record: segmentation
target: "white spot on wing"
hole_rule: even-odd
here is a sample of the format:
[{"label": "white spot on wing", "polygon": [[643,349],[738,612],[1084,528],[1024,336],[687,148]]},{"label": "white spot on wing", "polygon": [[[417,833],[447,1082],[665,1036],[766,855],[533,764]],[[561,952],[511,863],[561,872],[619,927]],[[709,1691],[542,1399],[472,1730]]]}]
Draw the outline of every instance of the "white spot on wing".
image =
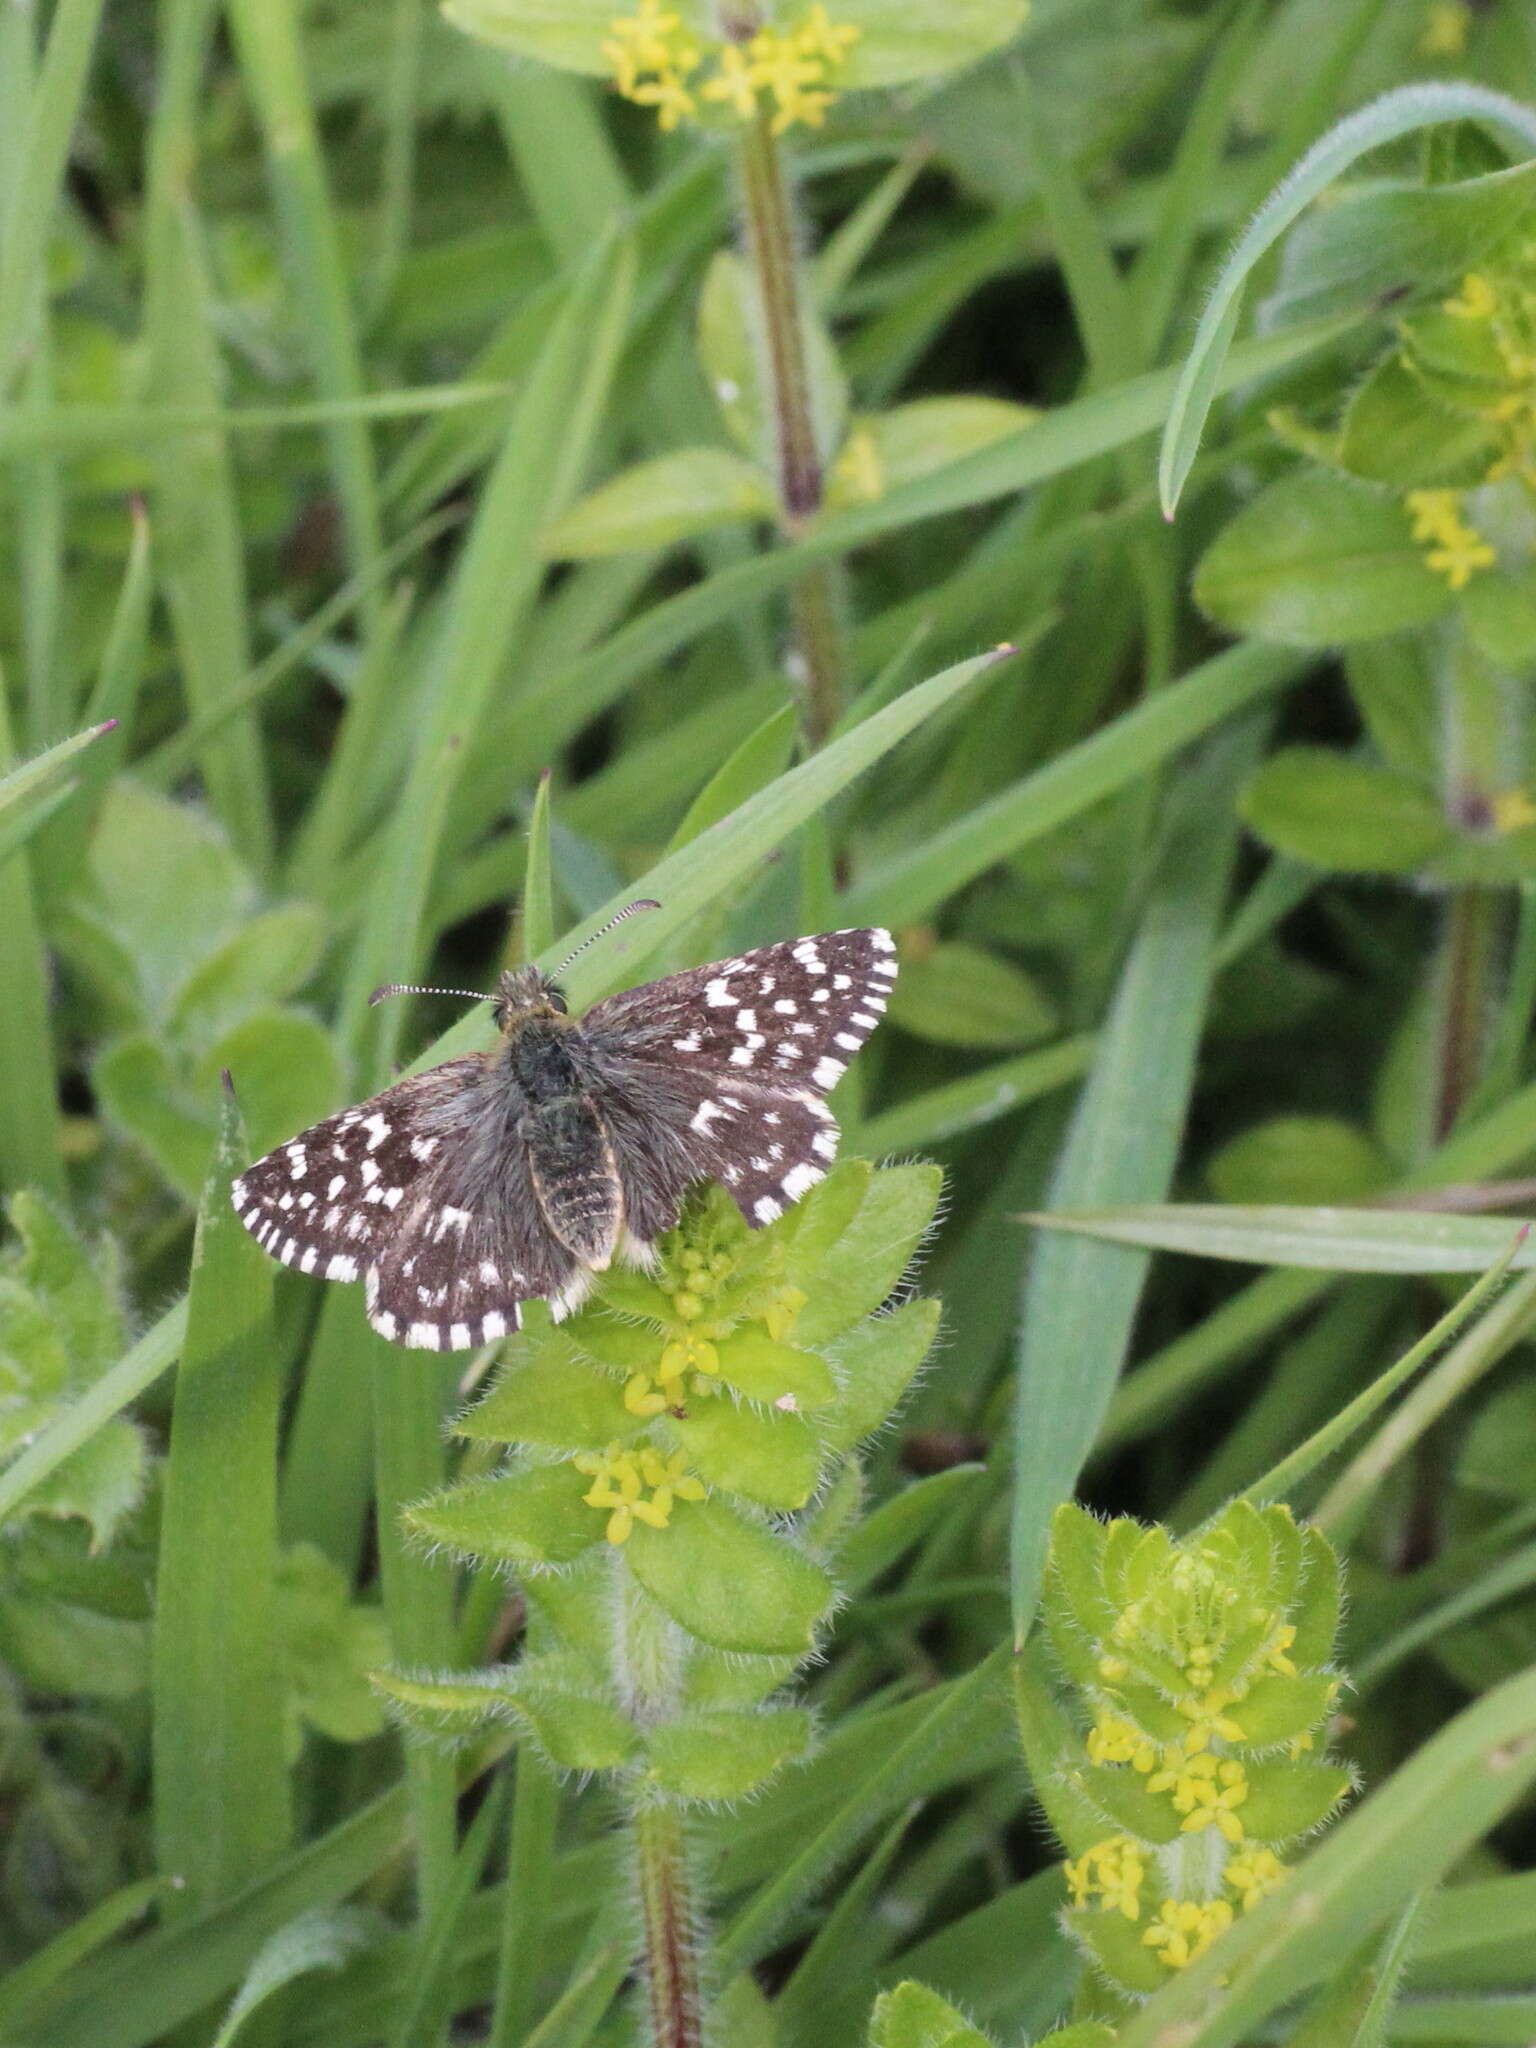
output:
[{"label": "white spot on wing", "polygon": [[358,1265],[356,1259],[349,1255],[337,1252],[329,1259],[324,1276],[329,1280],[347,1282],[355,1281],[358,1276]]},{"label": "white spot on wing", "polygon": [[845,1070],[845,1063],[828,1056],[819,1060],[812,1074],[812,1079],[819,1088],[830,1089],[841,1077]]},{"label": "white spot on wing", "polygon": [[754,1202],[754,1214],[760,1223],[770,1223],[778,1219],[784,1213],[782,1204],[771,1196],[761,1196]]},{"label": "white spot on wing", "polygon": [[720,976],[709,982],[705,989],[705,1003],[711,1007],[727,1007],[734,1001],[726,976]]},{"label": "white spot on wing", "polygon": [[797,1201],[823,1177],[819,1169],[807,1163],[799,1163],[784,1178],[782,1185],[785,1196],[791,1201]]},{"label": "white spot on wing", "polygon": [[706,1100],[700,1104],[690,1123],[690,1129],[702,1135],[708,1135],[711,1120],[721,1117],[723,1113],[720,1105],[711,1100]]},{"label": "white spot on wing", "polygon": [[376,1112],[362,1120],[363,1126],[370,1134],[368,1142],[368,1151],[374,1151],[389,1134],[391,1127],[387,1119],[381,1114]]},{"label": "white spot on wing", "polygon": [[427,1322],[413,1322],[408,1326],[404,1340],[406,1347],[438,1350],[442,1348],[442,1332],[438,1325]]}]

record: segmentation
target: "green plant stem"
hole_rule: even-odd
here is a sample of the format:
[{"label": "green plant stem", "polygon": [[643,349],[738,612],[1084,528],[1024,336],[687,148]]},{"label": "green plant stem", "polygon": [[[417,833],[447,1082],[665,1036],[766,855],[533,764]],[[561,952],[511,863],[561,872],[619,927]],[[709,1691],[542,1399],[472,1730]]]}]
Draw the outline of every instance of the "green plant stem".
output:
[{"label": "green plant stem", "polygon": [[[766,115],[761,114],[744,131],[738,153],[746,245],[759,300],[775,431],[775,469],[783,535],[793,543],[823,506],[825,473],[818,440],[802,307],[803,289],[791,194],[779,145]],[[845,648],[837,602],[835,566],[823,563],[808,570],[792,592],[792,615],[806,739],[819,747],[837,722],[844,694]]]},{"label": "green plant stem", "polygon": [[634,1808],[631,1820],[644,1932],[646,1990],[653,2048],[700,2048],[704,2038],[702,1998],[698,1975],[685,1830],[681,1813],[671,1804],[641,1800]]}]

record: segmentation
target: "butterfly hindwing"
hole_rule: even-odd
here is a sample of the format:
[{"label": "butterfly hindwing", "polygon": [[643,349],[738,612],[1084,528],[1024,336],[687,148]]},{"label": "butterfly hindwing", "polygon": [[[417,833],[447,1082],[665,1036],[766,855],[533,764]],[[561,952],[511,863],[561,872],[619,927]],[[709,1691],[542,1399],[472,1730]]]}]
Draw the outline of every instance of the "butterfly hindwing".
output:
[{"label": "butterfly hindwing", "polygon": [[585,1276],[578,1260],[552,1235],[535,1195],[525,1151],[514,1143],[502,1149],[493,1178],[479,1167],[485,1150],[483,1131],[449,1154],[422,1182],[377,1261],[366,1275],[368,1318],[381,1335],[412,1348],[458,1351],[495,1341],[520,1327],[520,1302],[533,1298],[567,1299]]}]

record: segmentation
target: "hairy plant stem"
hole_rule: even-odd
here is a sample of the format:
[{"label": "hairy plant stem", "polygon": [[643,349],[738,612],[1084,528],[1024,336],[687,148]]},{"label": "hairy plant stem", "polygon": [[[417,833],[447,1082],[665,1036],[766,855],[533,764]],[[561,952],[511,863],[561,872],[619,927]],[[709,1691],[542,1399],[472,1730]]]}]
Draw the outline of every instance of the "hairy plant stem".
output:
[{"label": "hairy plant stem", "polygon": [[646,1990],[654,2048],[700,2048],[704,2038],[704,2016],[693,1915],[684,1818],[674,1804],[637,1800],[631,1815],[644,1934]]},{"label": "hairy plant stem", "polygon": [[[744,130],[738,153],[746,247],[758,294],[775,434],[775,469],[781,533],[793,541],[822,507],[825,482],[802,314],[802,283],[792,200],[781,151],[767,115],[761,112]],[[792,617],[805,738],[812,748],[822,744],[836,724],[842,706],[845,657],[835,567],[824,564],[808,572],[792,593]]]},{"label": "hairy plant stem", "polygon": [[[678,1804],[650,1794],[638,1780],[625,1782],[626,1817],[642,1923],[644,1992],[649,2019],[648,2048],[703,2048],[705,2012],[700,1970],[699,1916],[694,1903],[685,1816]],[[629,1716],[642,1728],[664,1721],[677,1712],[681,1679],[681,1637],[675,1626],[648,1602],[628,1578],[621,1558],[615,1555],[613,1654],[615,1684]]]}]

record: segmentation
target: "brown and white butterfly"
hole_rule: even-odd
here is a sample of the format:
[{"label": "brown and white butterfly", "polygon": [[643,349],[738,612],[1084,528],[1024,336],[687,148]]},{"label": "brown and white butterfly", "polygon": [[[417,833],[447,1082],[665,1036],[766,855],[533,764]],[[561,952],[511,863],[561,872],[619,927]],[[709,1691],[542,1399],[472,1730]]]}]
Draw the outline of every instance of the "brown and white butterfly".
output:
[{"label": "brown and white butterfly", "polygon": [[384,1337],[413,1348],[461,1351],[497,1340],[519,1327],[521,1301],[543,1297],[564,1315],[616,1256],[644,1263],[656,1238],[676,1222],[686,1189],[702,1179],[722,1182],[751,1226],[770,1224],[822,1178],[836,1154],[838,1130],[824,1099],[878,1022],[896,975],[895,946],[885,930],[853,929],[776,944],[616,995],[573,1018],[558,983],[533,966],[503,974],[492,1002],[500,1040],[489,1053],[449,1061],[313,1126],[257,1161],[231,1185],[237,1215],[270,1255],[301,1271],[336,1281],[364,1281],[369,1320]]}]

